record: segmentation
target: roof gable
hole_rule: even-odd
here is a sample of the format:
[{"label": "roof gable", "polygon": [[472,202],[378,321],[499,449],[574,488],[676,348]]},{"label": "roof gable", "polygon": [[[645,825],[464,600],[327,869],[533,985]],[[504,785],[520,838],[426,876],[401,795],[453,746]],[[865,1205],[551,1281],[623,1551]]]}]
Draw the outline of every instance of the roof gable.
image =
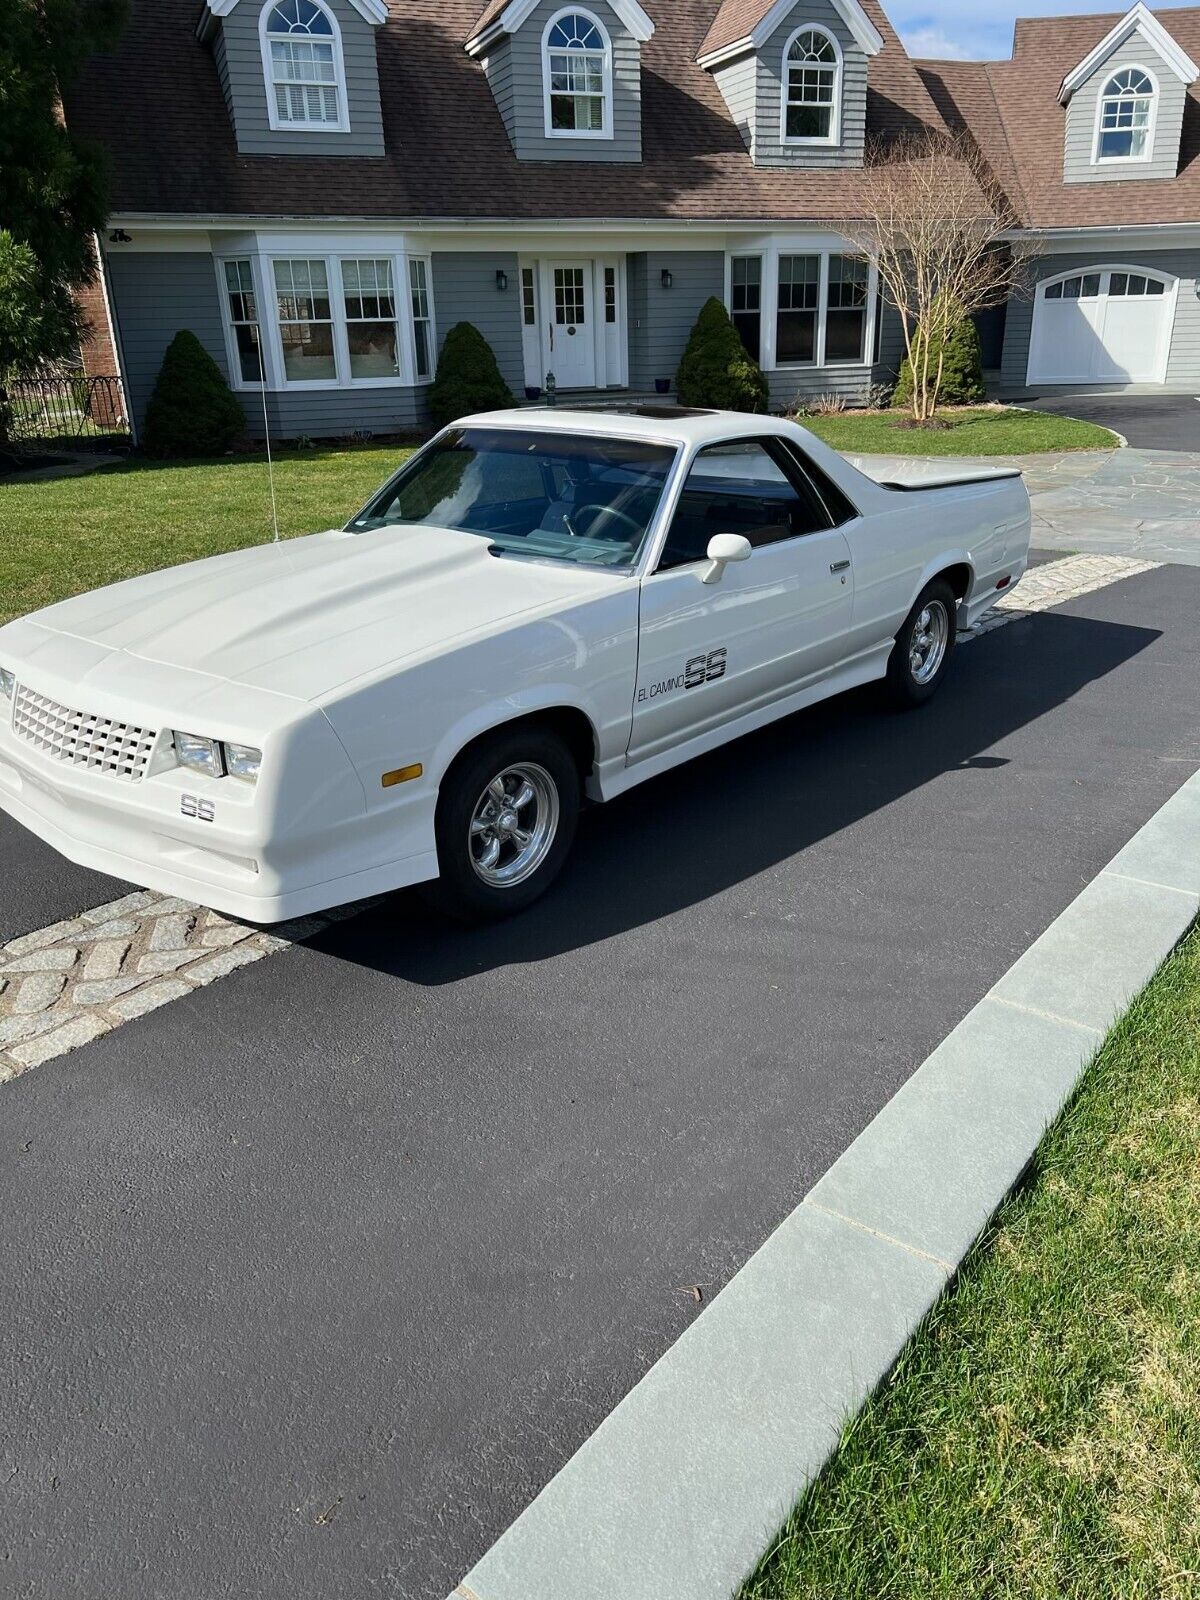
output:
[{"label": "roof gable", "polygon": [[[502,34],[512,34],[518,31],[538,5],[539,0],[492,0],[478,19],[466,44],[467,53],[475,54]],[[646,43],[654,34],[655,25],[637,0],[608,0],[608,3],[631,35],[640,43]],[[581,5],[586,9],[586,0],[581,0]]]},{"label": "roof gable", "polygon": [[[697,59],[702,66],[709,67],[763,45],[791,12],[801,8],[804,0],[724,0],[700,48]],[[832,0],[832,3],[861,49],[869,56],[877,55],[883,48],[884,39],[857,0]]]},{"label": "roof gable", "polygon": [[1073,95],[1103,64],[1110,56],[1136,32],[1140,32],[1166,65],[1187,85],[1194,83],[1200,75],[1200,69],[1143,3],[1139,0],[1134,6],[1063,80],[1059,93],[1059,101],[1065,106]]},{"label": "roof gable", "polygon": [[[380,26],[387,20],[388,12],[386,0],[350,0],[351,4],[368,23],[374,26]],[[234,10],[240,0],[206,0],[207,9],[214,17],[224,17]]]}]

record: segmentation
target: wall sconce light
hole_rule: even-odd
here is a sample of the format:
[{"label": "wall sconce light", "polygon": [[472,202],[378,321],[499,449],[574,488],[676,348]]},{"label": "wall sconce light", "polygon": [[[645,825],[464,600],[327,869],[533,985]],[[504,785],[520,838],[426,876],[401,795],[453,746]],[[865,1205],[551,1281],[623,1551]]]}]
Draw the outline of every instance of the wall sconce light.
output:
[{"label": "wall sconce light", "polygon": [[663,268],[661,274],[661,285],[664,290],[670,290],[673,285],[673,275],[669,268]]},{"label": "wall sconce light", "polygon": [[124,244],[132,242],[130,233],[120,228],[111,232],[109,236],[109,242],[115,244]]},{"label": "wall sconce light", "polygon": [[500,269],[496,271],[496,287],[499,292],[503,293],[507,291],[508,285],[508,276],[506,270]]}]

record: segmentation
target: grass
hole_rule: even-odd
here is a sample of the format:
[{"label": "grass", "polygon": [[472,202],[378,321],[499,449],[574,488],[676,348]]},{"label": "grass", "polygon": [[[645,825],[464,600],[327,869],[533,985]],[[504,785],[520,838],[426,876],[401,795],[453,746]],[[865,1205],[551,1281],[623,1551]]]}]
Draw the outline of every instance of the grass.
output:
[{"label": "grass", "polygon": [[993,1229],[917,1336],[890,1380],[849,1430],[840,1452],[803,1501],[741,1600],[1160,1600],[1200,1595],[1200,930],[1195,930],[1107,1041],[1075,1099],[1042,1145],[1031,1181],[1001,1211]]},{"label": "grass", "polygon": [[997,406],[948,409],[938,414],[950,426],[931,429],[905,428],[908,413],[900,411],[847,412],[828,416],[801,417],[801,424],[837,450],[851,454],[872,453],[920,457],[1018,455],[1071,450],[1112,448],[1117,440],[1109,430],[1092,423],[1054,414]]},{"label": "grass", "polygon": [[[270,498],[264,457],[240,456],[214,461],[175,464],[132,462],[83,477],[0,485],[0,623],[63,598],[140,573],[262,542],[270,538]],[[410,451],[394,445],[282,453],[275,462],[276,495],[281,535],[289,537],[343,524]]]}]

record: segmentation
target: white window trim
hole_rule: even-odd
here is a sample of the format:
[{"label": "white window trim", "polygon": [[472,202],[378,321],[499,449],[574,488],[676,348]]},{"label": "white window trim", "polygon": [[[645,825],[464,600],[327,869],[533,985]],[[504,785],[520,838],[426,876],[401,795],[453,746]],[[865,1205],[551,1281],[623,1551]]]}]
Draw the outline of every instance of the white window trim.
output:
[{"label": "white window trim", "polygon": [[[816,23],[806,23],[794,31],[785,42],[782,59],[782,71],[780,87],[780,143],[786,147],[838,147],[842,142],[841,131],[844,73],[844,57],[840,42],[830,30]],[[787,130],[788,94],[790,72],[789,53],[796,40],[807,33],[820,34],[832,44],[836,56],[833,104],[831,110],[830,135],[822,137],[789,137]]]},{"label": "white window trim", "polygon": [[[1160,84],[1157,75],[1149,68],[1135,62],[1108,71],[1097,97],[1094,127],[1092,164],[1096,166],[1133,166],[1146,164],[1153,160],[1160,95]],[[1119,102],[1124,99],[1141,98],[1107,94],[1109,87],[1115,78],[1126,71],[1140,71],[1151,81],[1152,91],[1145,150],[1141,155],[1106,157],[1101,155],[1100,148],[1104,107],[1108,100]]]},{"label": "white window trim", "polygon": [[[732,315],[732,262],[735,257],[759,256],[762,261],[760,348],[759,366],[766,372],[870,371],[873,367],[876,326],[879,313],[878,271],[875,262],[868,261],[867,297],[864,336],[864,359],[849,361],[827,361],[826,356],[829,272],[830,258],[834,256],[864,256],[849,243],[809,242],[800,238],[769,242],[760,248],[741,246],[725,254],[725,307]],[[777,337],[779,274],[780,256],[816,256],[820,259],[815,360],[811,362],[781,362],[777,360]]]},{"label": "white window trim", "polygon": [[[431,362],[436,373],[438,347],[432,259],[430,253],[370,244],[368,240],[353,239],[336,250],[301,239],[288,249],[226,248],[214,256],[230,386],[236,392],[259,392],[260,384],[242,380],[223,267],[226,260],[250,260],[259,318],[259,334],[268,393],[321,392],[425,388],[433,378],[417,378],[409,269],[410,258],[424,260],[428,287]],[[275,260],[320,260],[325,266],[330,295],[336,377],[329,379],[287,380],[274,273]],[[351,375],[341,260],[386,259],[391,265],[398,326],[399,373],[393,377],[355,378]]]},{"label": "white window trim", "polygon": [[338,99],[339,117],[337,122],[283,120],[279,118],[274,90],[273,69],[267,23],[279,0],[265,0],[259,15],[259,35],[269,127],[272,131],[307,133],[347,133],[351,132],[341,30],[337,18],[323,0],[311,0],[312,4],[325,15],[331,24],[334,61],[335,86]]},{"label": "white window trim", "polygon": [[[431,383],[436,375],[439,350],[437,332],[432,257],[429,253],[415,251],[398,258],[404,273],[404,313],[402,317],[402,350],[410,386],[422,387]],[[410,264],[414,261],[421,261],[424,266],[428,314],[427,318],[430,371],[427,377],[420,377],[417,372],[415,325],[412,302],[412,286]]]},{"label": "white window trim", "polygon": [[[541,53],[545,137],[558,140],[612,140],[614,136],[614,64],[612,40],[604,22],[584,6],[569,5],[552,14],[543,31]],[[552,126],[550,56],[549,37],[556,24],[566,16],[581,15],[594,25],[604,41],[602,128],[598,130],[557,129]]]}]

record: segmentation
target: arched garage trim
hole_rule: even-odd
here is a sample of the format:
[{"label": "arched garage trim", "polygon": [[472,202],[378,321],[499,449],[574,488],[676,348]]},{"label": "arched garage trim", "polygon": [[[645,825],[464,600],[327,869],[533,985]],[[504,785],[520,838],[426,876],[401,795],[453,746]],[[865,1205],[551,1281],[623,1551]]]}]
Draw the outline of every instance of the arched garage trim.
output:
[{"label": "arched garage trim", "polygon": [[1058,273],[1038,283],[1034,299],[1027,374],[1028,384],[1165,383],[1167,374],[1180,280],[1167,272],[1129,263],[1098,263]]}]

